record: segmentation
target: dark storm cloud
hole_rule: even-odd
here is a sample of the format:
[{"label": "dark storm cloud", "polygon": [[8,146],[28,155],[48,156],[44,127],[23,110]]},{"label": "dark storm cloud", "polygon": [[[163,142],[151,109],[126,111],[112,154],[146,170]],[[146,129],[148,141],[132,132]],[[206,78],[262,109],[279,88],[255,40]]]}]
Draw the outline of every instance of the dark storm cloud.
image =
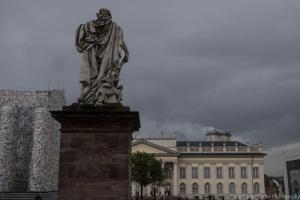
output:
[{"label": "dark storm cloud", "polygon": [[[95,17],[96,12],[101,6],[111,9],[114,19],[123,29],[130,52],[130,62],[123,68],[121,80],[124,85],[124,102],[142,114],[142,133],[146,135],[159,135],[161,131],[171,134],[176,132],[178,137],[184,139],[203,139],[205,131],[214,127],[232,131],[235,138],[255,143],[262,142],[270,155],[267,159],[270,163],[279,162],[274,157],[283,149],[299,143],[300,139],[297,135],[300,128],[300,94],[299,90],[300,80],[300,22],[299,1],[290,1],[213,1],[117,1],[47,1],[29,0],[25,1],[4,0],[0,1],[0,81],[1,89],[35,90],[60,87],[64,86],[68,103],[74,102],[79,93],[79,56],[74,47],[74,33],[77,25]],[[280,174],[280,168],[270,170],[266,162],[267,173]]]}]

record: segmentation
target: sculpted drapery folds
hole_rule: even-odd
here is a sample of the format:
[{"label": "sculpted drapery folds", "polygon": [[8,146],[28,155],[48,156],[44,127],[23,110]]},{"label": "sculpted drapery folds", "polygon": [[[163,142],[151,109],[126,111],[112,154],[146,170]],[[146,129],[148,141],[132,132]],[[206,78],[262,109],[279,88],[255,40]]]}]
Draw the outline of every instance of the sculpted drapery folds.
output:
[{"label": "sculpted drapery folds", "polygon": [[[77,101],[81,104],[95,105],[95,106],[108,103],[120,103],[122,96],[122,86],[118,86],[120,71],[124,63],[128,62],[128,55],[129,55],[126,44],[123,39],[123,31],[116,23],[112,21],[110,11],[106,9],[100,9],[97,14],[97,18],[79,26],[76,31],[75,45],[77,50],[81,55],[80,73],[81,93]],[[121,61],[122,53],[122,49],[125,54]]]}]

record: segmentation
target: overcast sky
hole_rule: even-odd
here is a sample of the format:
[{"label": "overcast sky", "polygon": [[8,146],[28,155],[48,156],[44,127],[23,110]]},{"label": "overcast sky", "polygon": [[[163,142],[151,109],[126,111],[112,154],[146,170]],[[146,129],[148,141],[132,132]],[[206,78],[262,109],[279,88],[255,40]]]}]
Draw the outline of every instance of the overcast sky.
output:
[{"label": "overcast sky", "polygon": [[261,141],[267,154],[265,166],[267,175],[283,175],[282,169],[279,163],[281,151],[300,144],[300,93],[299,89],[300,81],[300,1],[264,0],[241,1],[237,0],[203,1],[196,0],[184,1],[167,0],[135,1],[111,1],[53,0],[49,1],[33,0],[20,1],[12,0],[0,0],[0,89],[39,90],[54,89],[64,87],[68,104],[75,102],[79,92],[79,66],[80,58],[74,47],[74,33],[78,25],[94,18],[100,7],[110,8],[114,20],[122,27],[130,53],[130,62],[124,66],[121,76],[124,87],[124,104],[140,112],[142,123],[141,131],[145,136],[158,135],[162,131],[169,135],[176,130],[179,139],[203,139],[207,129],[216,128],[230,130],[235,138],[245,142],[257,143]]}]

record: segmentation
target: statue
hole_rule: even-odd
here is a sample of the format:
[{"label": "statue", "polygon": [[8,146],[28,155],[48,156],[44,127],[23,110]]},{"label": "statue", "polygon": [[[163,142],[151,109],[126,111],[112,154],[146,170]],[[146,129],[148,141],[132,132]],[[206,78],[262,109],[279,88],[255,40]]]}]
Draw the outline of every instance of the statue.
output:
[{"label": "statue", "polygon": [[[123,39],[123,31],[112,19],[110,11],[107,9],[101,8],[97,14],[97,18],[79,26],[76,31],[75,42],[76,49],[81,55],[80,73],[81,93],[78,102],[85,105],[92,105],[96,106],[109,103],[120,103],[122,99],[122,91],[123,87],[118,85],[120,72],[122,67],[128,60],[129,53],[126,44]],[[122,49],[124,55],[122,59]]]}]

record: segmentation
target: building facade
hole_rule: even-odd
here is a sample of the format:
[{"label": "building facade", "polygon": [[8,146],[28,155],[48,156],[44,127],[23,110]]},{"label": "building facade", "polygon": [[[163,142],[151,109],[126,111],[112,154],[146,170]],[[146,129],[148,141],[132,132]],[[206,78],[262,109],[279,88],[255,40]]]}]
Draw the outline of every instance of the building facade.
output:
[{"label": "building facade", "polygon": [[[156,158],[162,160],[167,178],[168,185],[156,192],[164,195],[183,196],[191,198],[197,196],[200,198],[210,195],[229,197],[231,195],[246,195],[253,194],[260,195],[265,193],[264,178],[264,155],[261,145],[249,146],[237,141],[232,141],[230,132],[219,130],[212,130],[207,133],[207,140],[203,141],[177,141],[176,137],[144,138],[135,138],[132,143],[132,152],[144,152],[154,154]],[[136,195],[139,191],[139,187],[136,183],[132,183],[132,196]],[[144,188],[148,196],[153,189],[151,185]]]},{"label": "building facade", "polygon": [[[1,196],[6,195],[16,195],[24,199],[23,193],[33,197],[35,192],[42,192],[57,191],[59,154],[60,134],[59,130],[60,126],[51,116],[49,110],[61,110],[65,102],[64,92],[61,90],[37,91],[16,91],[2,90],[0,93],[0,190]],[[14,199],[18,199],[16,196]]]},{"label": "building facade", "polygon": [[299,199],[300,195],[300,147],[296,147],[296,148],[291,149],[283,152],[284,168],[284,182],[285,194],[291,196],[291,199]]}]

